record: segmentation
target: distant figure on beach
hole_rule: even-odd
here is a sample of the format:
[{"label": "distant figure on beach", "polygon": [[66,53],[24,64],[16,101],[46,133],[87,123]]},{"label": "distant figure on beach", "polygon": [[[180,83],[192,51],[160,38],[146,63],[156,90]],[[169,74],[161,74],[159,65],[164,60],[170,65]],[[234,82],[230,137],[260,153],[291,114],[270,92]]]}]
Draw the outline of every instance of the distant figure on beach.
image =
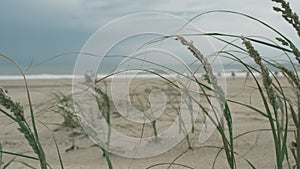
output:
[{"label": "distant figure on beach", "polygon": [[235,77],[235,72],[232,71],[231,76],[234,77]]},{"label": "distant figure on beach", "polygon": [[87,70],[84,76],[85,80],[87,83],[90,83],[94,80],[92,80],[94,76],[94,74],[92,70]]},{"label": "distant figure on beach", "polygon": [[250,73],[248,71],[246,74],[246,80],[248,80],[250,76]]}]

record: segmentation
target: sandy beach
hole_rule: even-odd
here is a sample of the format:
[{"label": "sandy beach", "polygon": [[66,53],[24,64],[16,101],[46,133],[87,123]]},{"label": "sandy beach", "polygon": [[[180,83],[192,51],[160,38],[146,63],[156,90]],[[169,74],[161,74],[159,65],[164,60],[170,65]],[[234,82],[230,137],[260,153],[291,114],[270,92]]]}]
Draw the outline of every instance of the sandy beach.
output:
[{"label": "sandy beach", "polygon": [[[79,128],[72,129],[61,125],[64,120],[59,114],[48,109],[51,104],[52,93],[60,91],[67,95],[72,93],[72,83],[71,79],[61,79],[59,80],[29,80],[28,83],[37,123],[40,140],[47,156],[47,160],[54,169],[60,168],[58,157],[54,141],[52,136],[54,136],[58,145],[63,162],[65,168],[72,169],[108,169],[107,165],[100,148]],[[267,118],[245,107],[230,103],[229,105],[232,112],[233,120],[233,129],[235,138],[234,142],[236,154],[237,168],[242,169],[251,168],[246,160],[249,160],[257,168],[274,168],[275,162],[274,146],[272,136]],[[156,164],[161,164],[152,168],[159,169],[168,168],[169,164],[179,156],[175,163],[189,166],[196,169],[204,169],[211,168],[218,153],[219,149],[217,147],[222,147],[222,141],[219,134],[216,130],[211,137],[203,144],[199,144],[199,136],[202,127],[201,120],[196,120],[195,133],[190,133],[190,138],[192,149],[189,149],[185,139],[173,148],[165,153],[153,157],[138,159],[126,158],[111,154],[111,158],[114,169],[141,169],[149,167]],[[260,97],[257,88],[252,79],[247,79],[240,77],[231,77],[227,79],[227,98],[253,105],[259,109],[264,111]],[[17,125],[1,113],[0,116],[0,142],[4,150],[29,155],[34,155],[25,138],[17,130]],[[28,102],[23,80],[1,80],[0,85],[6,89],[13,100],[20,102],[24,107],[26,118],[30,116],[28,108]],[[134,130],[138,134],[142,125],[126,124],[117,114],[111,118],[114,127],[120,126],[122,131]],[[222,151],[217,158],[215,166],[216,169],[225,169],[229,168],[226,161],[225,153]],[[157,124],[158,132],[164,131],[164,126],[169,124],[163,114],[158,120]],[[38,167],[38,163],[33,160],[25,160],[18,156],[15,160],[25,161]],[[3,162],[6,163],[15,156],[3,154]],[[151,125],[145,127],[145,136],[152,134]],[[24,168],[20,163],[16,162],[7,168]],[[187,168],[179,165],[173,165],[170,169],[181,169]],[[240,134],[250,131],[261,130],[258,132],[253,132],[240,136]],[[112,105],[112,113],[116,111]],[[70,149],[71,145],[75,145],[74,149]],[[283,86],[287,84],[283,79]],[[142,90],[138,93],[143,94]]]}]

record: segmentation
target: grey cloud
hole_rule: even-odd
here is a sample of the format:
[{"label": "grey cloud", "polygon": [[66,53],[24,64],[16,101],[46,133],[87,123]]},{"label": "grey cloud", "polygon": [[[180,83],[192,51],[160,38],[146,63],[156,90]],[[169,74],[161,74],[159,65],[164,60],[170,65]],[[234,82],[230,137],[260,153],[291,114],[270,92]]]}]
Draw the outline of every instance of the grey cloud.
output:
[{"label": "grey cloud", "polygon": [[[0,34],[6,34],[0,40],[0,50],[4,50],[15,55],[21,55],[25,54],[28,56],[35,55],[35,44],[39,44],[38,41],[45,39],[53,39],[53,41],[45,41],[42,47],[45,56],[52,55],[52,51],[66,51],[67,45],[69,49],[78,49],[78,46],[82,45],[88,36],[109,22],[122,16],[139,12],[149,12],[153,11],[160,12],[165,12],[189,19],[202,12],[215,9],[226,9],[244,12],[266,21],[280,30],[289,37],[293,37],[294,42],[300,42],[290,26],[286,24],[279,14],[274,12],[271,7],[276,4],[268,0],[264,1],[260,0],[245,0],[241,1],[233,0],[191,0],[187,1],[173,0],[151,0],[135,0],[130,1],[120,0],[58,0],[39,1],[35,0],[0,0]],[[241,17],[219,14],[210,14],[197,19],[193,22],[201,29],[210,32],[214,31],[241,34],[246,33],[250,35],[268,33],[268,31]],[[300,4],[295,1],[291,1],[294,11],[300,11]],[[26,39],[22,39],[22,37],[31,37],[37,34],[42,36],[35,37],[32,41]],[[26,52],[22,51],[18,53],[18,49],[26,49]],[[59,41],[61,48],[57,47],[57,41]],[[69,32],[68,36],[64,36],[65,32]],[[15,41],[20,44],[15,45]],[[13,46],[6,45],[11,43]],[[17,34],[11,31],[19,32]],[[52,48],[47,47],[52,45]],[[83,35],[78,34],[83,33]]]},{"label": "grey cloud", "polygon": [[[264,17],[269,14],[270,15],[272,6],[276,5],[270,1],[252,0],[234,1],[236,0],[220,0],[216,1],[206,0],[199,1],[199,0],[182,1],[174,0],[167,0],[163,1],[155,0],[151,1],[145,0],[134,1],[114,0],[99,1],[97,0],[65,0],[63,1],[59,0],[43,1],[29,0],[25,1],[19,0],[2,0],[0,3],[0,10],[2,14],[0,17],[1,21],[4,21],[8,23],[15,22],[30,26],[37,25],[53,27],[67,27],[69,28],[77,26],[79,27],[76,29],[95,29],[113,19],[116,19],[122,16],[138,12],[148,12],[153,11],[162,12],[166,12],[179,15],[188,18],[193,16],[198,13],[208,10],[215,9],[226,9],[242,11],[259,17]],[[299,3],[292,3],[297,10],[300,8]]]}]

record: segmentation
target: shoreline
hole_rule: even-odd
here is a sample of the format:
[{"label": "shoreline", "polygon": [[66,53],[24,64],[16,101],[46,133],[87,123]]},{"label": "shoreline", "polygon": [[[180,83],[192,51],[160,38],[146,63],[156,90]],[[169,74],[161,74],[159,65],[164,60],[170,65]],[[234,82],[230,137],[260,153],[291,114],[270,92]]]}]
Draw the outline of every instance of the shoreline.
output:
[{"label": "shoreline", "polygon": [[[31,74],[29,75],[25,75],[27,80],[47,80],[66,79],[83,79],[85,75],[62,74]],[[155,74],[129,74],[121,73],[123,74],[118,74],[108,77],[108,79],[113,78],[155,78],[159,77]],[[223,77],[227,78],[232,77],[238,77],[245,78],[248,76],[252,76],[247,72],[226,72],[222,73],[214,73],[215,76],[219,77]],[[22,80],[24,79],[22,75],[0,75],[0,81],[3,80]],[[284,75],[280,72],[271,72],[277,77],[283,77]],[[110,75],[108,74],[97,74],[97,78],[100,79]],[[166,75],[162,74],[162,76],[167,77],[174,77],[179,76],[176,74]],[[259,77],[261,73],[255,72],[253,73],[255,77]],[[197,77],[201,77],[205,74],[200,73],[198,74],[193,75]],[[300,72],[297,73],[300,74]]]}]

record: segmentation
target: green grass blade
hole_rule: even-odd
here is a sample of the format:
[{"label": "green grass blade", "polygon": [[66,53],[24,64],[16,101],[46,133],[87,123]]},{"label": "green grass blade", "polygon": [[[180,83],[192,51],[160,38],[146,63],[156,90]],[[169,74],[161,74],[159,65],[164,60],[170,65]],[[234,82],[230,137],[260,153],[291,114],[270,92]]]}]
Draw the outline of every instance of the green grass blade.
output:
[{"label": "green grass blade", "polygon": [[53,133],[49,127],[44,123],[40,121],[39,121],[42,125],[48,129],[51,133],[52,138],[55,144],[56,149],[60,164],[61,168],[62,169],[64,169],[64,167],[60,151],[55,137]]},{"label": "green grass blade", "polygon": [[199,14],[195,16],[186,23],[181,29],[183,28],[195,19],[200,17],[201,16],[211,13],[227,13],[243,16],[250,19],[255,21],[265,26],[276,33],[283,38],[288,41],[290,41],[290,40],[277,30],[265,22],[259,19],[252,16],[248,15],[244,13],[234,11],[226,10],[212,10],[210,11],[204,12]]},{"label": "green grass blade", "polygon": [[9,161],[9,162],[4,165],[2,169],[6,169],[15,159],[17,157],[14,157],[14,158]]},{"label": "green grass blade", "polygon": [[33,160],[39,160],[39,158],[34,157],[26,155],[16,153],[10,152],[5,151],[1,150],[0,153],[5,154],[16,156],[25,158]]},{"label": "green grass blade", "polygon": [[268,118],[268,115],[262,111],[250,105],[240,102],[233,100],[229,99],[226,101],[233,103],[246,107],[254,111],[267,118]]},{"label": "green grass blade", "polygon": [[[240,38],[241,35],[227,34],[215,32],[207,32],[209,33],[193,34],[184,34],[184,36],[210,36],[215,38],[226,43],[238,48],[238,49],[245,50],[240,47],[229,42],[221,38],[217,38],[220,37],[225,37]],[[255,42],[262,45],[270,47],[287,52],[292,53],[293,51],[284,47],[282,47],[278,45],[274,44],[261,40],[256,39],[254,38],[246,37],[244,38],[250,41]]]},{"label": "green grass blade", "polygon": [[2,146],[0,142],[0,169],[1,169],[2,161]]},{"label": "green grass blade", "polygon": [[[286,41],[295,56],[296,60],[298,60],[298,63],[300,63],[300,52],[296,47],[296,45],[279,31],[265,22],[259,19],[252,16],[248,15],[244,13],[234,11],[226,10],[213,10],[205,12],[204,12],[197,15],[191,19],[181,27],[178,31],[179,31],[182,29],[195,19],[201,16],[211,13],[226,13],[243,16],[249,19],[257,22],[268,28],[272,31],[279,35],[281,38],[278,39],[280,39],[282,38],[282,41]],[[295,20],[298,21],[298,19]]]},{"label": "green grass blade", "polygon": [[229,107],[227,101],[225,102],[224,115],[227,123],[229,135],[230,145],[229,144],[231,152],[230,158],[231,162],[231,163],[235,165],[234,153],[233,149],[234,151],[233,134],[233,125],[232,121],[231,112]]},{"label": "green grass blade", "polygon": [[110,141],[111,134],[110,113],[110,104],[108,96],[102,91],[100,87],[95,86],[94,89],[96,93],[100,95],[101,96],[93,95],[96,97],[96,101],[100,112],[101,110],[102,112],[103,113],[105,118],[108,125],[108,134],[106,143],[105,147],[101,147],[102,150],[106,160],[107,164],[109,168],[109,169],[113,169],[113,166],[110,159],[109,145]]},{"label": "green grass blade", "polygon": [[[245,40],[245,38],[241,37],[246,48],[247,48],[249,55],[261,69],[261,73],[263,81],[263,87],[266,89],[267,99],[259,84],[255,78],[256,83],[260,90],[259,91],[261,96],[263,100],[263,103],[269,117],[269,123],[270,123],[274,140],[276,153],[276,162],[278,169],[282,169],[283,162],[282,157],[282,156],[286,152],[282,152],[281,145],[281,131],[278,120],[278,112],[277,107],[278,101],[276,100],[277,94],[274,89],[272,80],[269,75],[269,71],[267,67],[262,63],[262,60],[260,55],[257,50],[253,47],[250,41]],[[274,112],[273,113],[275,116],[275,121],[273,120],[271,111],[268,104],[269,100]]]}]

